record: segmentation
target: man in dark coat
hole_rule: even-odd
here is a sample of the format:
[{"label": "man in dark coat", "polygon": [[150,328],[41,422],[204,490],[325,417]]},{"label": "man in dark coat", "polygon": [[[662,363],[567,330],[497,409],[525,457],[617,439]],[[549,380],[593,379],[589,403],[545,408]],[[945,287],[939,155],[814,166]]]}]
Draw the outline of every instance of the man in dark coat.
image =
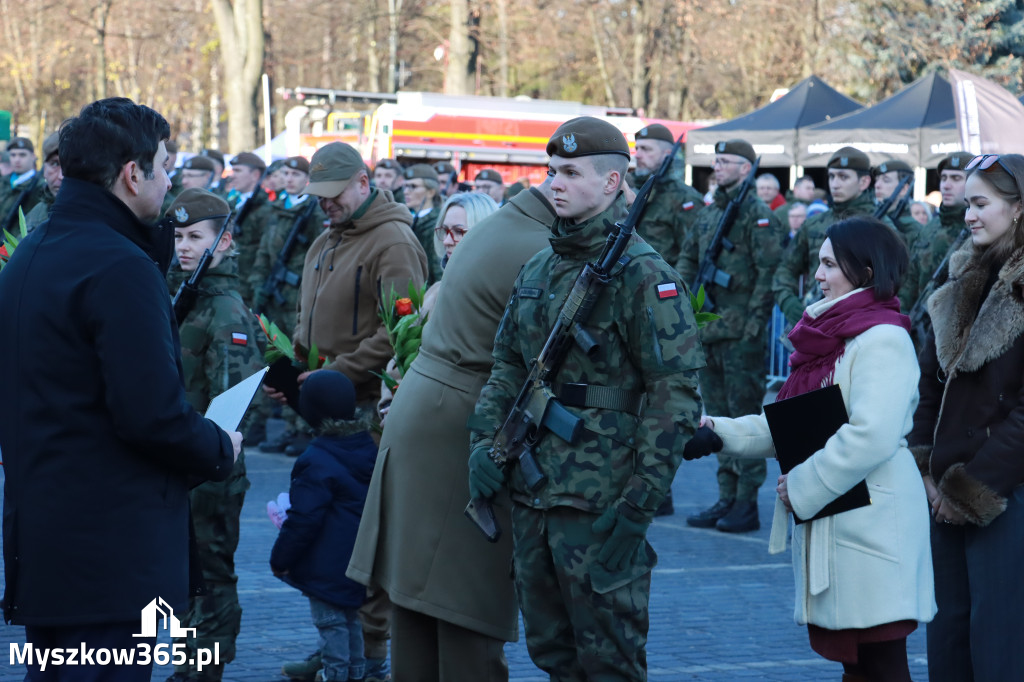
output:
[{"label": "man in dark coat", "polygon": [[[26,641],[36,649],[134,649],[155,639],[132,637],[154,630],[155,622],[140,622],[140,613],[154,602],[184,613],[190,588],[188,484],[203,479],[222,480],[230,474],[242,434],[225,432],[189,407],[183,390],[178,335],[163,277],[170,257],[170,235],[153,226],[170,183],[162,166],[170,126],[158,113],[122,97],[91,103],[60,129],[59,157],[66,176],[50,217],[23,241],[0,276],[0,307],[6,316],[0,355],[12,360],[0,389],[0,441],[5,467],[3,530],[5,576],[4,619],[26,627]],[[79,680],[149,680],[152,663],[127,666],[77,665]],[[38,662],[28,664],[30,680],[41,674]]]}]

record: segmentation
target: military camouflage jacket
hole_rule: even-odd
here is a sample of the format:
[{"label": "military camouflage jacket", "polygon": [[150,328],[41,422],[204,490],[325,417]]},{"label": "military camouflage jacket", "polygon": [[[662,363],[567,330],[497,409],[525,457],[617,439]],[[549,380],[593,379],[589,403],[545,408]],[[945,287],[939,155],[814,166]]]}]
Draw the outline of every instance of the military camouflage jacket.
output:
[{"label": "military camouflage jacket", "polygon": [[924,293],[933,275],[966,226],[965,219],[966,204],[959,204],[952,207],[940,206],[938,213],[922,228],[918,238],[910,252],[910,264],[901,289],[901,299],[904,293],[914,302]]},{"label": "military camouflage jacket", "polygon": [[[678,269],[678,263],[687,235],[704,205],[702,195],[694,189],[677,178],[671,177],[665,177],[655,183],[637,229],[638,234],[660,254],[667,263]],[[648,176],[639,174],[635,180],[642,185]]]},{"label": "military camouflage jacket", "polygon": [[[871,216],[876,208],[872,192],[868,189],[851,201],[836,204],[829,210],[807,219],[786,248],[772,281],[772,287],[776,302],[789,321],[794,324],[799,321],[807,304],[803,296],[814,296],[820,292],[814,281],[814,275],[819,263],[819,251],[826,238],[826,230],[835,222],[858,215]],[[886,216],[880,220],[895,230],[891,220]],[[801,289],[801,275],[804,279]]]},{"label": "military camouflage jacket", "polygon": [[[697,390],[697,371],[706,365],[686,288],[676,273],[643,241],[634,237],[626,252],[627,261],[599,296],[587,327],[600,346],[592,358],[573,346],[556,377],[556,384],[575,382],[618,388],[647,395],[640,417],[623,411],[590,407],[566,407],[584,420],[583,433],[572,445],[548,433],[535,448],[536,461],[548,478],[546,486],[531,494],[516,466],[510,471],[509,484],[515,501],[539,509],[566,506],[597,513],[619,499],[651,517],[668,490],[681,459],[682,447],[695,431],[702,409]],[[527,375],[527,365],[537,357],[584,262],[596,260],[615,220],[625,208],[621,194],[610,209],[583,223],[572,226],[559,218],[552,228],[551,246],[529,260],[518,277],[495,340],[494,367],[477,403],[473,423],[490,426],[473,437],[476,443],[488,442],[506,416]]]},{"label": "military camouflage jacket", "polygon": [[[262,218],[262,224],[253,223],[252,228],[256,229],[260,235],[260,243],[253,261],[251,272],[247,276],[250,291],[254,293],[259,292],[270,273],[296,218],[309,207],[308,201],[315,201],[316,197],[309,197],[301,203],[291,208],[286,208],[286,197],[276,200],[260,211],[250,219]],[[299,238],[287,261],[288,270],[301,277],[306,251],[315,238],[324,230],[325,213],[316,205],[298,234]]]},{"label": "military camouflage jacket", "polygon": [[47,186],[42,195],[39,202],[25,215],[25,219],[27,232],[31,232],[36,227],[48,218],[50,210],[56,198]]},{"label": "military camouflage jacket", "polygon": [[10,224],[0,226],[0,228],[18,230],[18,222],[16,210],[12,215],[12,210],[20,198],[22,200],[20,206],[23,213],[27,216],[36,204],[42,199],[44,192],[48,191],[42,172],[37,169],[35,176],[16,186],[11,186],[11,175],[0,176],[0,221],[5,221],[10,214],[11,218]]},{"label": "military camouflage jacket", "polygon": [[[706,343],[746,338],[759,338],[769,317],[772,306],[772,277],[781,257],[782,227],[770,208],[751,191],[746,196],[728,236],[735,248],[731,251],[723,249],[717,260],[717,267],[730,275],[732,279],[728,289],[713,285],[705,288],[722,318],[703,330],[702,339]],[[714,235],[727,204],[739,191],[739,184],[727,191],[720,189],[716,191],[714,202],[701,211],[685,245],[680,260],[679,272],[688,285],[692,285],[698,273],[701,260]]]}]

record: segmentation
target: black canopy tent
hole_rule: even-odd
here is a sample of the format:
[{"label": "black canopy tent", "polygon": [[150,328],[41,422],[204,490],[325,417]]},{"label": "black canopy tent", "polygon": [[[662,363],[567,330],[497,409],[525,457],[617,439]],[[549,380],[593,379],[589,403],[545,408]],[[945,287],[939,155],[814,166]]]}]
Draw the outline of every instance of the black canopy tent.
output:
[{"label": "black canopy tent", "polygon": [[798,131],[797,164],[806,167],[824,167],[833,152],[844,146],[853,146],[867,153],[874,165],[888,159],[900,159],[918,168],[935,167],[940,160],[953,151],[960,149],[956,125],[952,90],[949,81],[933,71],[876,105]]},{"label": "black canopy tent", "polygon": [[721,140],[739,138],[749,141],[761,157],[761,167],[779,167],[794,166],[796,162],[796,132],[799,128],[821,122],[860,109],[860,104],[840,93],[816,76],[810,76],[796,85],[785,95],[775,101],[745,115],[713,126],[693,130],[688,133],[686,143],[686,161],[688,166],[710,166],[714,158],[714,144]]}]

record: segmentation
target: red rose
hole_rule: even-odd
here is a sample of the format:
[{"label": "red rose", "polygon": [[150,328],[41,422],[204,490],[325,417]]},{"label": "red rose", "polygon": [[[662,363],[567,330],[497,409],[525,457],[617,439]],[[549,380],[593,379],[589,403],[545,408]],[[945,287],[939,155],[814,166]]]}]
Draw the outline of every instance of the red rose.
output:
[{"label": "red rose", "polygon": [[412,314],[413,310],[412,302],[410,298],[401,298],[396,301],[395,306],[397,317],[403,317],[407,315]]}]

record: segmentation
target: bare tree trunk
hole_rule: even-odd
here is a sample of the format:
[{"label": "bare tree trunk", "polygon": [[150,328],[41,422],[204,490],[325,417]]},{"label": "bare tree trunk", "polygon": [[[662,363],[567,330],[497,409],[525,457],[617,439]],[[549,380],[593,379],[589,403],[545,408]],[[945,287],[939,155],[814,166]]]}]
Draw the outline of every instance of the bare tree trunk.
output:
[{"label": "bare tree trunk", "polygon": [[469,32],[469,0],[450,0],[450,22],[445,80],[445,93],[455,95],[465,95],[473,93],[473,78],[475,71],[472,64],[472,42]]},{"label": "bare tree trunk", "polygon": [[376,30],[376,12],[375,10],[371,12],[369,23],[369,35],[370,39],[367,43],[367,69],[368,81],[367,88],[369,92],[380,92],[380,59],[377,51]]},{"label": "bare tree trunk", "polygon": [[388,59],[387,92],[392,93],[397,92],[397,75],[398,61],[397,57],[398,41],[398,21],[402,8],[402,0],[388,0],[388,23],[389,27],[388,38]]},{"label": "bare tree trunk", "polygon": [[[7,52],[16,56],[24,55],[20,33],[14,29],[19,24],[18,19],[12,15],[10,0],[0,0],[0,16],[5,42],[9,47]],[[16,93],[15,122],[18,118],[18,110],[26,108],[26,86],[21,67],[10,70],[14,80]]]},{"label": "bare tree trunk", "polygon": [[113,0],[105,0],[92,8],[93,28],[96,34],[93,41],[94,55],[94,79],[95,99],[107,99],[107,72],[108,68],[106,54],[107,23]]},{"label": "bare tree trunk", "polygon": [[498,39],[499,72],[498,95],[504,97],[508,97],[510,89],[509,76],[509,40],[507,6],[507,0],[497,0],[498,20],[499,34]]},{"label": "bare tree trunk", "polygon": [[610,78],[605,61],[604,55],[604,51],[596,18],[593,11],[592,7],[588,7],[586,12],[590,25],[597,63],[598,68],[605,94],[606,106],[610,107],[614,106],[615,101]]},{"label": "bare tree trunk", "polygon": [[[228,111],[228,148],[232,151],[250,150],[257,142],[258,97],[265,56],[265,50],[262,0],[221,0],[211,0],[221,44],[220,54],[226,81],[226,95]],[[213,118],[214,136],[219,136],[218,118]],[[215,87],[213,97],[218,93]]]}]

